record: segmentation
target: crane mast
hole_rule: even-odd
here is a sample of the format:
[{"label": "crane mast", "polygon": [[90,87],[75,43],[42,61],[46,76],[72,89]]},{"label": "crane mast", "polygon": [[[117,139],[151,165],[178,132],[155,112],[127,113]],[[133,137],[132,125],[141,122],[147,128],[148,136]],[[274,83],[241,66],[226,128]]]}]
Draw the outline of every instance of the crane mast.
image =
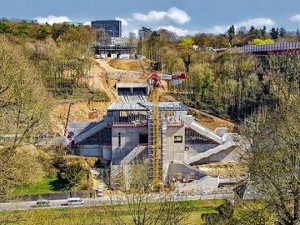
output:
[{"label": "crane mast", "polygon": [[154,189],[158,189],[160,187],[162,180],[162,167],[161,162],[162,164],[161,143],[161,130],[159,102],[159,98],[160,94],[158,88],[153,88],[152,97],[152,110],[153,130],[153,138],[152,143],[153,141],[152,150],[152,155],[153,153],[152,162],[152,169],[153,167],[152,175],[153,179],[152,181],[152,185]]},{"label": "crane mast", "polygon": [[149,78],[148,83],[153,86],[152,93],[152,118],[153,128],[152,144],[151,148],[152,152],[152,172],[151,170],[152,178],[152,186],[154,190],[159,190],[163,183],[162,174],[163,173],[162,156],[161,121],[160,115],[159,100],[160,95],[159,88],[161,85],[159,80],[166,80],[171,82],[171,84],[176,85],[181,83],[187,77],[186,74],[174,75],[162,74],[152,73]]}]

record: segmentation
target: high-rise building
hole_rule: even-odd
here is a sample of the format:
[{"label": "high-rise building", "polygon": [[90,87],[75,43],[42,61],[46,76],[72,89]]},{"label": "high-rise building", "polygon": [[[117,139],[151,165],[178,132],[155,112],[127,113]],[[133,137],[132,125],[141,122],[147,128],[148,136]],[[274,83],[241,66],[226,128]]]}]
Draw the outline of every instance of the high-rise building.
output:
[{"label": "high-rise building", "polygon": [[98,21],[93,21],[91,22],[91,26],[95,28],[102,29],[111,37],[122,37],[122,25],[121,21],[117,20],[96,20]]}]

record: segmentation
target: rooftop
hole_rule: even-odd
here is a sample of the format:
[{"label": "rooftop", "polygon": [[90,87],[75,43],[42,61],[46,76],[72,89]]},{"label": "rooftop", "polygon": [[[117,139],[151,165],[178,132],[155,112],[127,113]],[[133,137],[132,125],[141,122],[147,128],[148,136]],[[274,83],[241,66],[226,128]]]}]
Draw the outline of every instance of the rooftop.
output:
[{"label": "rooftop", "polygon": [[116,86],[116,88],[132,88],[130,87],[135,88],[148,88],[148,84],[146,83],[117,83]]},{"label": "rooftop", "polygon": [[[109,106],[108,111],[122,110],[127,111],[135,110],[136,111],[149,111],[153,104],[150,102],[132,102],[134,103],[126,102],[116,102]],[[186,110],[186,106],[180,102],[160,102],[159,104],[160,110],[165,111],[184,111]]]}]

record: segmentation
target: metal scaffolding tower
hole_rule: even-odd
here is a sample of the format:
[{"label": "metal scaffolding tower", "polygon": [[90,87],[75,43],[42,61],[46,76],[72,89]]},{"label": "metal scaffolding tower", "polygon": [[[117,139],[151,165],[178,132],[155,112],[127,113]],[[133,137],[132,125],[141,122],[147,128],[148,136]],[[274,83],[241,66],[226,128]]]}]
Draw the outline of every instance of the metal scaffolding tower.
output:
[{"label": "metal scaffolding tower", "polygon": [[159,102],[159,89],[157,88],[153,88],[152,95],[152,103],[153,103],[151,111],[152,123],[150,123],[152,140],[151,151],[152,155],[151,160],[152,158],[152,185],[154,189],[158,189],[162,183],[162,154],[161,127],[160,115]]}]

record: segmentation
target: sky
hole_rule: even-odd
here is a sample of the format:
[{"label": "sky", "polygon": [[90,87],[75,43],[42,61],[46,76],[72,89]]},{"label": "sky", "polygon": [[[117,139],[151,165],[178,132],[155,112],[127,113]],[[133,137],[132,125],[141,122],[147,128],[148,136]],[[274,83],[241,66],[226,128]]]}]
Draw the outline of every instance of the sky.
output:
[{"label": "sky", "polygon": [[269,31],[273,27],[283,27],[288,31],[296,31],[300,26],[300,0],[0,0],[0,17],[24,19],[36,19],[40,23],[56,23],[69,21],[80,22],[87,24],[94,20],[117,19],[122,21],[122,36],[128,36],[129,32],[135,32],[143,26],[155,30],[162,28],[175,32],[180,36],[191,35],[198,33],[212,33],[217,34],[226,32],[231,24],[237,28],[243,26],[249,29],[252,25],[256,28],[261,28],[265,25]]}]

